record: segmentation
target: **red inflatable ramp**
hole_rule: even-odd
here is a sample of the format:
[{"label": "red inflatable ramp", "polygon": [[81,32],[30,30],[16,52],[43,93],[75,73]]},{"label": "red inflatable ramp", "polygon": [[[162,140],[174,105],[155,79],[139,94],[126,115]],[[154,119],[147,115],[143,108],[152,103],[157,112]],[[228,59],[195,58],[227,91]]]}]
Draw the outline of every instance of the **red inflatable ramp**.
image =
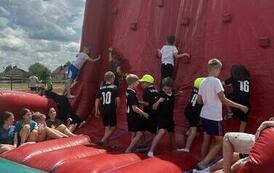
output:
[{"label": "red inflatable ramp", "polygon": [[24,164],[28,166],[46,171],[50,171],[52,170],[59,165],[65,162],[70,162],[70,160],[74,160],[91,156],[95,156],[106,152],[106,150],[95,148],[91,145],[87,146],[83,145],[77,145],[79,146],[75,146],[63,149],[52,151],[42,154],[36,155],[24,162]]},{"label": "red inflatable ramp", "polygon": [[87,136],[83,135],[79,135],[79,136],[67,138],[46,141],[34,144],[26,145],[10,151],[4,153],[0,155],[0,156],[5,158],[9,160],[12,160],[16,162],[21,163],[26,161],[34,156],[48,152],[56,150],[58,150],[74,146],[81,145],[86,145],[90,143],[90,138]]},{"label": "red inflatable ramp", "polygon": [[114,173],[141,173],[139,172],[146,173],[182,173],[182,171],[188,170],[194,168],[197,162],[197,160],[192,154],[186,153],[178,153],[172,152],[174,153],[167,153],[158,157],[151,158],[128,166],[123,168],[112,171],[109,172]]},{"label": "red inflatable ramp", "polygon": [[52,172],[57,173],[78,172],[84,173],[88,172],[91,173],[95,173],[108,172],[111,170],[121,168],[137,162],[140,162],[143,158],[135,154],[100,154],[102,155],[97,155],[93,157],[89,157],[81,159],[75,160],[68,162],[66,162],[58,167]]},{"label": "red inflatable ramp", "polygon": [[250,152],[249,156],[249,160],[239,172],[240,173],[268,173],[273,172],[274,168],[274,156],[273,158],[274,152],[274,128],[270,128],[263,131],[253,147]]},{"label": "red inflatable ramp", "polygon": [[28,108],[33,111],[38,111],[43,113],[47,113],[49,108],[49,107],[56,106],[54,101],[38,95],[24,92],[16,91],[0,91],[0,103],[1,107],[0,108],[0,112],[9,111],[13,113],[14,113],[15,116],[17,116],[21,109],[25,107]]}]

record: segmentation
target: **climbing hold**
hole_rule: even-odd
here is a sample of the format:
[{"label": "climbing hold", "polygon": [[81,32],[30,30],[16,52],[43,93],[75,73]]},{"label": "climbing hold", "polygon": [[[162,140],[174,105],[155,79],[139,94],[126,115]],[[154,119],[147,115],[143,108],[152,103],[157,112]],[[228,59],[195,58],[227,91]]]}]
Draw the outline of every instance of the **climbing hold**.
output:
[{"label": "climbing hold", "polygon": [[137,29],[137,23],[135,22],[133,23],[131,23],[130,26],[131,30],[136,31]]},{"label": "climbing hold", "polygon": [[263,48],[266,48],[270,46],[271,45],[271,41],[268,37],[264,36],[263,37],[259,37],[258,42],[259,40],[259,46]]},{"label": "climbing hold", "polygon": [[158,7],[162,8],[163,6],[164,8],[164,0],[158,0]]},{"label": "climbing hold", "polygon": [[231,23],[232,21],[232,15],[229,13],[224,13],[222,17],[223,24],[224,23]]},{"label": "climbing hold", "polygon": [[186,17],[182,18],[181,24],[184,26],[188,26],[190,23],[190,18]]},{"label": "climbing hold", "polygon": [[115,7],[112,9],[112,14],[117,15],[118,13],[118,9],[119,8]]}]

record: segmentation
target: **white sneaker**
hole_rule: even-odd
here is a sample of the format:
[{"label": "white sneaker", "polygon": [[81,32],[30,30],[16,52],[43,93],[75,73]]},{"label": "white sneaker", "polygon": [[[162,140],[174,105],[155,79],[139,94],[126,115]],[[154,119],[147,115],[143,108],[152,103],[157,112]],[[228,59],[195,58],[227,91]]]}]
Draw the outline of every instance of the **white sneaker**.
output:
[{"label": "white sneaker", "polygon": [[210,173],[209,168],[208,166],[208,168],[201,170],[194,169],[193,172],[194,173]]},{"label": "white sneaker", "polygon": [[154,157],[154,153],[151,151],[150,150],[147,154],[148,157]]},{"label": "white sneaker", "polygon": [[176,149],[176,151],[181,152],[190,152],[190,150],[186,148],[182,148],[180,149]]}]

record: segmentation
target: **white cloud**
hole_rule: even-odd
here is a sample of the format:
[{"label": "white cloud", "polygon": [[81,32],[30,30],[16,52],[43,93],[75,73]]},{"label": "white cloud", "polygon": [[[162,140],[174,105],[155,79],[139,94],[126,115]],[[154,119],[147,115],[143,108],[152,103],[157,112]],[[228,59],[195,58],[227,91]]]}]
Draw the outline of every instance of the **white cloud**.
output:
[{"label": "white cloud", "polygon": [[32,63],[37,62],[37,61],[46,65],[52,70],[58,66],[74,59],[75,55],[79,49],[79,40],[80,40],[85,0],[9,0],[5,0],[0,2],[0,51],[0,70],[9,64],[16,65],[26,70]]}]

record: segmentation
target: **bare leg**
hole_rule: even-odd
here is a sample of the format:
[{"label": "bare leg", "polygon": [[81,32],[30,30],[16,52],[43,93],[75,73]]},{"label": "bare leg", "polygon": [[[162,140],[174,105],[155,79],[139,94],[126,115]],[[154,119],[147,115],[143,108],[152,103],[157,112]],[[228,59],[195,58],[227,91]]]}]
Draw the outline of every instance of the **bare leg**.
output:
[{"label": "bare leg", "polygon": [[105,143],[111,136],[116,128],[116,127],[107,126],[106,128],[105,126],[105,133],[102,139],[101,138],[101,142]]},{"label": "bare leg", "polygon": [[24,125],[19,134],[19,135],[21,138],[20,145],[24,144],[26,142],[30,135],[30,125],[26,124],[28,125]]},{"label": "bare leg", "polygon": [[239,132],[240,131],[241,132],[245,132],[246,126],[247,126],[247,122],[241,121],[240,126]]},{"label": "bare leg", "polygon": [[248,160],[248,158],[243,158],[245,159],[241,159],[237,161],[237,162],[232,165],[231,169],[231,173],[237,173],[241,168],[242,167],[243,167]]},{"label": "bare leg", "polygon": [[37,142],[45,141],[47,138],[47,134],[45,129],[47,128],[43,128],[39,127],[38,130],[38,135]]},{"label": "bare leg", "polygon": [[160,129],[156,135],[153,140],[149,151],[151,152],[155,152],[154,151],[157,145],[164,135],[165,135],[166,131],[165,129]]},{"label": "bare leg", "polygon": [[203,135],[203,140],[201,148],[201,154],[203,160],[208,153],[210,142],[210,135],[208,135],[208,134],[204,132]]},{"label": "bare leg", "polygon": [[0,154],[6,151],[7,151],[17,148],[15,146],[7,144],[0,144]]},{"label": "bare leg", "polygon": [[68,136],[65,134],[64,134],[61,132],[55,129],[51,128],[50,128],[53,132],[63,137],[63,138],[66,137],[70,137]]},{"label": "bare leg", "polygon": [[66,80],[65,87],[64,88],[63,95],[65,95],[69,98],[75,97],[73,95],[72,96],[70,90],[71,92],[71,86],[73,82],[71,79],[67,79],[69,80]]},{"label": "bare leg", "polygon": [[143,132],[139,131],[137,132],[136,133],[136,134],[133,139],[132,139],[130,144],[128,148],[127,148],[125,152],[127,153],[132,151],[133,147],[137,146],[136,145],[140,140],[143,134]]},{"label": "bare leg", "polygon": [[59,139],[64,137],[65,136],[57,132],[57,130],[53,130],[52,128],[47,127],[45,128],[46,134],[47,136],[52,139]]},{"label": "bare leg", "polygon": [[76,136],[78,136],[74,134],[63,124],[60,125],[55,129],[61,132],[70,137]]},{"label": "bare leg", "polygon": [[[219,170],[221,170],[223,167],[223,159],[220,159],[218,162],[211,166],[210,167],[210,171],[213,172]],[[240,158],[239,157],[239,153],[234,153],[233,156],[233,163],[237,162]]]},{"label": "bare leg", "polygon": [[215,136],[214,138],[216,139],[216,143],[210,150],[203,160],[203,161],[207,166],[215,157],[216,159],[216,157],[222,148],[223,142],[223,137],[221,136]]},{"label": "bare leg", "polygon": [[231,167],[232,163],[233,155],[234,150],[232,145],[229,140],[228,135],[227,133],[224,137],[223,142],[223,171],[226,173],[231,173]]},{"label": "bare leg", "polygon": [[28,141],[29,142],[36,142],[38,138],[38,130],[35,129],[31,131],[30,134]]}]

